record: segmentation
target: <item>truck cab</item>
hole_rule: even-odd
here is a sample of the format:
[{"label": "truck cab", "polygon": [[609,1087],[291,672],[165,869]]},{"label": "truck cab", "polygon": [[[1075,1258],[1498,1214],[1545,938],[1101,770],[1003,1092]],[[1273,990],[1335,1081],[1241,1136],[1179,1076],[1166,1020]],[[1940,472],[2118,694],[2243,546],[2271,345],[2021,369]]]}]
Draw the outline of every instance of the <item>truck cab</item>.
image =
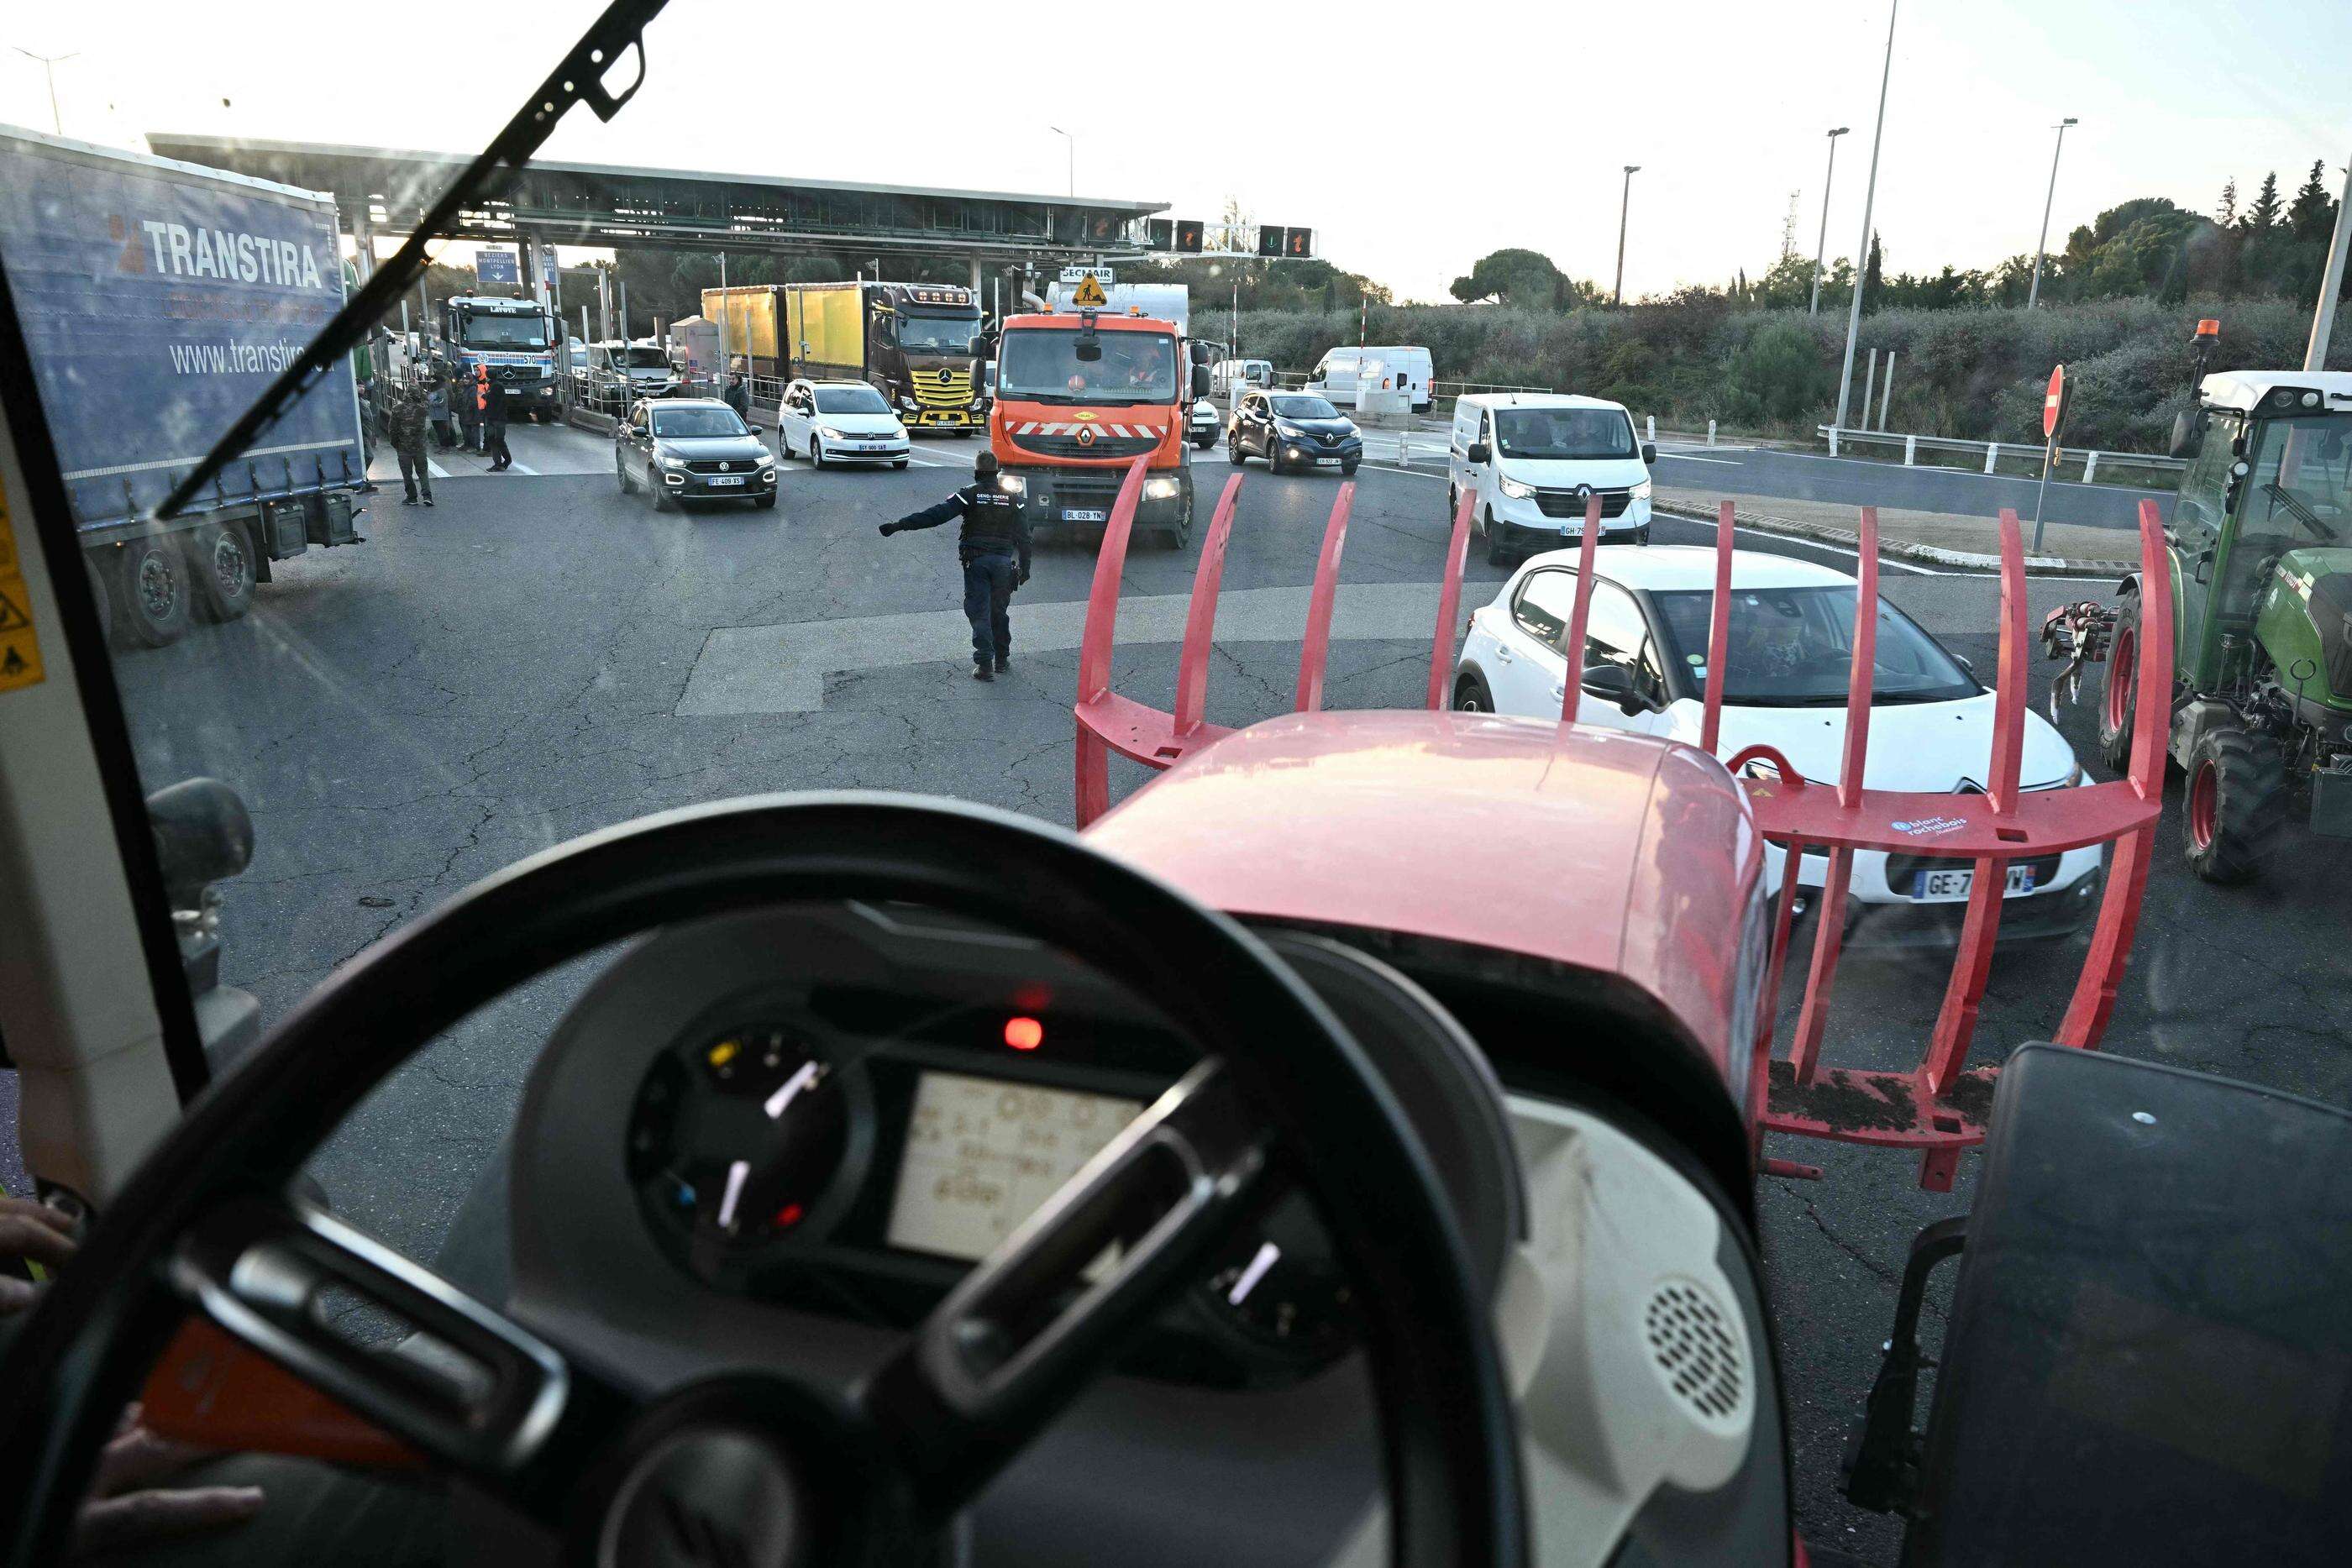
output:
[{"label": "truck cab", "polygon": [[558,348],[562,335],[551,311],[535,299],[459,296],[444,300],[437,357],[464,378],[471,379],[478,365],[488,365],[491,385],[506,392],[511,414],[547,421],[558,417]]},{"label": "truck cab", "polygon": [[1134,526],[1174,548],[1189,538],[1194,486],[1187,444],[1191,403],[1207,391],[1207,369],[1191,364],[1178,326],[1167,320],[1083,311],[1008,318],[998,346],[998,386],[989,429],[1003,489],[1021,497],[1032,529],[1053,524],[1106,524],[1127,469],[1140,455],[1149,465]]}]

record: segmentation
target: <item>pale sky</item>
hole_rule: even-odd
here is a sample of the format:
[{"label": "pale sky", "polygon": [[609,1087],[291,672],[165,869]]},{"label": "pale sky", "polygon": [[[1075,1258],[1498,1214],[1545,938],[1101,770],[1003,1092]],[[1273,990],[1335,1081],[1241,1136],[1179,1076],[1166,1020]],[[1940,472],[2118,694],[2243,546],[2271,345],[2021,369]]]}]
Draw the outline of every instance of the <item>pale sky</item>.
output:
[{"label": "pale sky", "polygon": [[[1053,8],[923,4],[774,7],[728,0],[675,0],[647,35],[647,86],[609,127],[575,109],[546,148],[551,158],[1013,191],[1065,190],[1065,127],[1074,133],[1081,193],[1170,201],[1176,215],[1214,218],[1231,195],[1260,220],[1316,228],[1322,255],[1413,298],[1434,298],[1486,250],[1524,245],[1606,287],[1614,268],[1622,165],[1636,162],[1624,277],[1628,296],[1769,266],[1794,191],[1801,252],[1816,242],[1826,129],[1842,123],[1828,252],[1856,254],[1887,18],[1886,0],[1654,0],[1643,5],[1084,5]],[[2157,193],[2207,212],[2232,173],[2245,195],[2273,168],[2289,193],[2321,155],[2337,189],[2352,143],[2352,5],[2340,0],[1906,0],[1898,24],[1874,214],[1893,271],[1984,266],[2034,246],[2057,120],[2073,114],[2051,222],[2052,244],[2120,199]],[[571,0],[498,6],[286,5],[283,0],[92,0],[0,20],[0,45],[78,57],[55,68],[65,134],[137,149],[149,130],[472,152],[503,121],[598,7]],[[41,66],[0,48],[0,120],[48,130],[51,113]]]}]

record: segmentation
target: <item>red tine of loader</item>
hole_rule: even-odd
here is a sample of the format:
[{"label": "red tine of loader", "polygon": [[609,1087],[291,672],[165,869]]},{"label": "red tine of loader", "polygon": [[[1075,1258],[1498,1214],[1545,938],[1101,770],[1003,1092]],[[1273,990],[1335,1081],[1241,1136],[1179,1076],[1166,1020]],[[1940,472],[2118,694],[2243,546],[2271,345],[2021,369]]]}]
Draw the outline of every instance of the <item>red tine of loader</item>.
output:
[{"label": "red tine of loader", "polygon": [[[1982,1141],[1998,1067],[1965,1068],[2000,923],[2008,862],[2098,843],[2115,843],[2089,952],[2055,1040],[2095,1050],[2110,1017],[2139,914],[2158,816],[2171,684],[2173,610],[2156,503],[2140,507],[2144,631],[2140,636],[2136,743],[2126,778],[2086,787],[2021,791],[2020,768],[2027,694],[2025,587],[2020,525],[2013,510],[2000,512],[2001,601],[1997,699],[1985,794],[1924,794],[1871,789],[1864,784],[1878,604],[1876,509],[1864,507],[1845,746],[1835,786],[1805,780],[1771,747],[1749,747],[1727,763],[1748,792],[1762,833],[1786,852],[1757,1048],[1758,1143],[1765,1130],[1921,1152],[1920,1186],[1948,1191],[1962,1151]],[[1975,871],[1952,972],[1921,1063],[1908,1071],[1822,1067],[1820,1054],[1841,953],[1853,854],[1864,849],[1966,861]],[[1827,858],[1805,997],[1787,1058],[1770,1056],[1774,1021],[1802,857],[1811,850]],[[1717,590],[1703,734],[1717,734],[1728,639],[1732,507],[1724,504],[1718,522]],[[1765,1160],[1776,1174],[1818,1177],[1818,1167]],[[1772,777],[1748,777],[1749,763],[1769,763]]]},{"label": "red tine of loader", "polygon": [[[1076,818],[1083,829],[1109,809],[1108,757],[1113,751],[1154,770],[1166,768],[1231,732],[1204,719],[1207,677],[1223,564],[1244,478],[1237,473],[1227,480],[1204,539],[1187,615],[1172,711],[1160,711],[1109,690],[1120,581],[1146,465],[1139,457],[1127,473],[1100,545],[1082,640],[1076,719]],[[1339,488],[1324,532],[1303,635],[1295,705],[1297,712],[1317,711],[1322,704],[1339,570],[1352,507],[1354,483],[1348,480]],[[1459,604],[1471,503],[1465,497],[1454,519],[1433,647],[1428,706],[1443,708],[1454,655],[1453,621]]]}]

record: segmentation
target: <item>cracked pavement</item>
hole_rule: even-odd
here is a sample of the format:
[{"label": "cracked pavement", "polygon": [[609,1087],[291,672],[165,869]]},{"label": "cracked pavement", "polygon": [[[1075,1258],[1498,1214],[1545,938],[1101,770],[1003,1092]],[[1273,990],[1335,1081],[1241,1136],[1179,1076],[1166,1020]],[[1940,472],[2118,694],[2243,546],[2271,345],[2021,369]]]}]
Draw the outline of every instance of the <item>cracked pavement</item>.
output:
[{"label": "cracked pavement", "polygon": [[[1068,822],[1075,649],[1014,650],[1011,676],[982,686],[959,661],[827,671],[819,712],[679,715],[688,677],[715,630],[953,610],[961,598],[950,530],[881,540],[874,525],[938,498],[960,477],[955,468],[814,473],[789,465],[779,509],[657,512],[601,475],[449,478],[430,512],[380,494],[362,525],[368,543],[290,562],[246,620],[117,661],[148,787],[207,773],[232,783],[251,808],[258,843],[253,868],[224,887],[225,978],[256,992],[272,1019],[334,968],[478,877],[583,832],[670,807],[773,789],[872,788],[950,795]],[[2136,955],[2107,1048],[2241,1076],[2339,1104],[2352,1099],[2352,993],[2343,985],[2342,898],[2352,847],[2303,842],[2264,886],[2225,891],[2195,884],[2179,863],[2177,798],[2163,828]],[[1808,1537],[1873,1561],[1893,1561],[1895,1531],[1834,1496],[1837,1455],[1873,1372],[1911,1233],[1968,1205],[1975,1161],[1949,1196],[1918,1192],[1911,1160],[1854,1148],[1777,1140],[1770,1152],[1825,1166],[1822,1183],[1766,1179],[1759,1198],[1796,1448],[1798,1496]],[[539,1044],[603,960],[592,956],[536,980],[445,1036],[353,1116],[315,1166],[341,1211],[396,1246],[429,1258],[476,1171],[498,1145]],[[1846,958],[1824,1060],[1845,1065],[1910,1066],[1933,1019],[1948,961],[1939,955],[1854,952]],[[1433,581],[1445,529],[1442,481],[1368,467],[1361,475],[1341,586]],[[1307,585],[1336,480],[1250,472],[1224,570],[1227,591]],[[1985,1003],[1975,1061],[2054,1028],[2081,947],[2002,954]],[[1994,669],[1995,584],[1983,578],[1888,572],[1886,593],[1985,673]],[[1288,708],[1297,657],[1296,641],[1221,643],[1212,667],[1209,716],[1241,725]],[[1417,705],[1425,677],[1426,640],[1335,642],[1326,701],[1333,708]],[[1091,549],[1048,535],[1021,603],[1083,601]],[[1184,552],[1138,549],[1125,573],[1128,595],[1188,594],[1199,534]],[[1130,643],[1117,653],[1115,688],[1166,702],[1176,648]],[[2109,584],[2035,580],[2028,624],[2063,598],[2107,592]],[[1465,614],[1503,577],[1473,549]],[[2090,708],[2064,710],[2061,727],[2091,762]],[[1225,476],[1213,452],[1202,468],[1203,520]],[[1783,990],[1784,1030],[1803,988],[1801,951]],[[1710,529],[1662,521],[1661,541],[1703,542]],[[924,444],[918,454],[969,461],[970,445]],[[1114,792],[1135,788],[1142,770],[1115,762]],[[1837,552],[1789,545],[1790,552],[1849,565]],[[2034,665],[2034,701],[2046,704],[2048,667]]]}]

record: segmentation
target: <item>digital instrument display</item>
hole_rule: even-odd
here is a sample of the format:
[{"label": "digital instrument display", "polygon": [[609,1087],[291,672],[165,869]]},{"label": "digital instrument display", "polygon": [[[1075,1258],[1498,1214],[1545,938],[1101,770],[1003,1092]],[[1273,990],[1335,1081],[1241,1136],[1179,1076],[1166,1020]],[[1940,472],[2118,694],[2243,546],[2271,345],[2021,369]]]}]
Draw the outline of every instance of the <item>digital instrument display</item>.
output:
[{"label": "digital instrument display", "polygon": [[1140,1102],[932,1070],[919,1076],[886,1239],[891,1246],[973,1260],[985,1257],[1142,1111]]}]

